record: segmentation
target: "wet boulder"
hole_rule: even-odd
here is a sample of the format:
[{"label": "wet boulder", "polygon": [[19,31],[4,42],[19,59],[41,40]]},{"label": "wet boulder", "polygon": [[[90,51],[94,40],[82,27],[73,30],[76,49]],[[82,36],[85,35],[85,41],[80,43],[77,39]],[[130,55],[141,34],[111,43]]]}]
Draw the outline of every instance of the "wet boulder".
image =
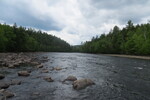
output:
[{"label": "wet boulder", "polygon": [[9,84],[5,82],[0,82],[0,89],[5,89],[9,87]]},{"label": "wet boulder", "polygon": [[13,97],[14,95],[15,94],[11,92],[4,89],[2,89],[1,88],[0,93],[4,95],[4,97],[9,98]]},{"label": "wet boulder", "polygon": [[54,80],[50,77],[44,77],[43,79],[49,82],[53,82]]},{"label": "wet boulder", "polygon": [[62,82],[69,81],[76,81],[78,79],[74,76],[69,76]]},{"label": "wet boulder", "polygon": [[2,74],[0,74],[0,79],[2,79],[6,77]]},{"label": "wet boulder", "polygon": [[96,84],[90,79],[79,79],[81,80],[77,80],[72,83],[74,84],[72,84],[74,89],[78,90],[86,88],[88,86]]},{"label": "wet boulder", "polygon": [[18,74],[18,76],[29,76],[31,74],[27,71],[19,71]]}]

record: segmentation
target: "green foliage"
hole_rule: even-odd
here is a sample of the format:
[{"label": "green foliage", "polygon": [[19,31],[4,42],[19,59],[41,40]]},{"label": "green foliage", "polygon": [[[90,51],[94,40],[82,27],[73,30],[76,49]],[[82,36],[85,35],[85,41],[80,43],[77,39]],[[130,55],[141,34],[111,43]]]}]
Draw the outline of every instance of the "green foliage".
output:
[{"label": "green foliage", "polygon": [[123,54],[140,55],[150,55],[150,23],[138,25],[134,26],[131,20],[129,20],[126,26],[126,27],[121,30],[120,31],[119,27],[115,26],[107,35],[103,34],[100,37],[96,38],[92,38],[92,40],[84,43],[81,47],[81,52],[94,53],[106,53]]},{"label": "green foliage", "polygon": [[17,26],[16,22],[12,27],[8,25],[4,24],[0,24],[0,52],[29,52],[38,51],[55,52],[60,52],[71,51],[71,48],[69,44],[63,40],[54,36],[48,34],[44,32],[39,31],[35,31],[35,30],[30,28],[28,29],[25,28],[20,26],[21,27],[17,27]]}]

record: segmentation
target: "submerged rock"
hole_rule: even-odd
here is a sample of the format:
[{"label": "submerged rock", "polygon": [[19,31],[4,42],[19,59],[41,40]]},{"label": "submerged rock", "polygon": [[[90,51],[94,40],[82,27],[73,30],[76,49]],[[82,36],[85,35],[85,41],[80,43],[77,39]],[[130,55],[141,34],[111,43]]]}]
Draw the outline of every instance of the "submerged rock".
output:
[{"label": "submerged rock", "polygon": [[77,80],[72,83],[74,84],[72,84],[74,89],[78,90],[86,88],[88,86],[96,84],[91,80],[89,79],[79,79],[81,80]]},{"label": "submerged rock", "polygon": [[0,82],[0,89],[5,89],[9,87],[9,84],[5,82]]},{"label": "submerged rock", "polygon": [[74,76],[69,76],[62,82],[69,81],[76,81],[78,79]]},{"label": "submerged rock", "polygon": [[41,94],[38,92],[33,92],[32,95],[35,96],[39,96]]},{"label": "submerged rock", "polygon": [[0,94],[0,100],[5,100],[5,98],[3,94],[1,92]]},{"label": "submerged rock", "polygon": [[9,98],[13,97],[14,95],[15,94],[11,92],[4,89],[2,89],[1,88],[0,93],[4,95],[4,97]]},{"label": "submerged rock", "polygon": [[19,80],[11,80],[10,86],[11,85],[20,85],[21,83],[21,81]]},{"label": "submerged rock", "polygon": [[44,77],[43,79],[49,82],[53,82],[54,80],[50,77]]},{"label": "submerged rock", "polygon": [[52,69],[58,71],[62,70],[63,69],[59,67],[55,67],[55,68]]},{"label": "submerged rock", "polygon": [[46,69],[45,69],[40,72],[44,73],[48,73],[50,71]]},{"label": "submerged rock", "polygon": [[18,76],[29,76],[31,74],[27,71],[19,71],[18,74]]},{"label": "submerged rock", "polygon": [[2,74],[0,74],[0,79],[2,79],[6,77]]}]

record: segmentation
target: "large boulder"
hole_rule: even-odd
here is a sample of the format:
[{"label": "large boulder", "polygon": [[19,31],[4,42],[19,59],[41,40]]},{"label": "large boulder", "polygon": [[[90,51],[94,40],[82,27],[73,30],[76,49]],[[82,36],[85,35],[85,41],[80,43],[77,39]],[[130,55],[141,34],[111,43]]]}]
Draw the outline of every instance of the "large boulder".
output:
[{"label": "large boulder", "polygon": [[69,81],[76,81],[78,79],[74,76],[69,76],[62,82]]},{"label": "large boulder", "polygon": [[49,82],[53,82],[54,80],[50,77],[44,77],[43,79]]},{"label": "large boulder", "polygon": [[19,71],[18,74],[18,76],[29,76],[31,74],[27,71]]},{"label": "large boulder", "polygon": [[0,82],[0,89],[5,89],[9,87],[9,84],[5,82]]},{"label": "large boulder", "polygon": [[2,79],[6,77],[2,74],[0,74],[0,79]]},{"label": "large boulder", "polygon": [[90,79],[79,79],[81,80],[77,80],[72,83],[74,84],[72,84],[74,89],[78,90],[86,88],[88,86],[96,84]]}]

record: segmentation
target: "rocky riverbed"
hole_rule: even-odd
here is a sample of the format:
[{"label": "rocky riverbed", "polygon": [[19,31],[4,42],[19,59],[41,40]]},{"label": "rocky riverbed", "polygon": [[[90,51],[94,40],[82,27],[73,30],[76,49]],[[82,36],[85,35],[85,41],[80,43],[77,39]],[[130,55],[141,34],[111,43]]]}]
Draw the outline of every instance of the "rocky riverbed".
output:
[{"label": "rocky riverbed", "polygon": [[[58,67],[53,67],[50,69],[47,68],[49,67],[44,67],[44,63],[49,61],[49,59],[47,56],[37,57],[35,53],[35,55],[28,53],[1,53],[0,56],[0,70],[1,68],[0,75],[0,100],[3,100],[11,98],[15,96],[20,96],[15,93],[15,92],[6,89],[14,85],[19,85],[21,86],[24,81],[26,77],[30,77],[30,75],[32,72],[33,71],[37,73],[39,73],[37,77],[33,77],[36,79],[41,78],[39,79],[44,80],[48,82],[52,82],[56,81],[49,76],[50,75],[44,76],[40,76],[40,73],[49,73],[49,71],[59,71],[63,69],[63,68],[56,66]],[[89,79],[76,80],[78,79],[74,76],[68,76],[67,78],[61,81],[61,80],[58,82],[62,82],[60,83],[65,84],[66,81],[70,81],[72,83],[72,87],[77,90],[83,89],[87,87],[88,86],[96,84],[91,80]],[[7,74],[8,76],[10,72],[11,73],[13,74],[12,77],[15,74],[19,75],[14,77],[16,78],[7,78]],[[40,92],[34,92],[31,94],[37,96],[41,94]],[[31,77],[33,78],[32,75]],[[30,83],[33,84],[35,83]],[[23,78],[20,78],[21,77]]]},{"label": "rocky riverbed", "polygon": [[4,99],[13,100],[149,100],[150,98],[150,94],[149,96],[150,90],[150,60],[144,60],[127,58],[111,57],[103,55],[86,54],[78,53],[1,53],[0,56],[0,100],[6,100]]}]

